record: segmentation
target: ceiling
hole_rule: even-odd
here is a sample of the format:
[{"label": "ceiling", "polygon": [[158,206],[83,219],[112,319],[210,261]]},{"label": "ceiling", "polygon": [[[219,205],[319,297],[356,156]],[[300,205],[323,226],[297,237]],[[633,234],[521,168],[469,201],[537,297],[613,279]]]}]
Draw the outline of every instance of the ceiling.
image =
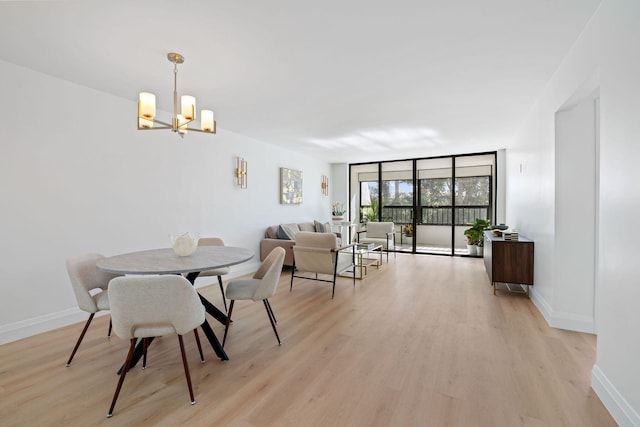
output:
[{"label": "ceiling", "polygon": [[0,1],[0,59],[134,101],[141,90],[156,93],[158,109],[171,109],[173,66],[166,58],[167,51],[183,53],[186,62],[179,67],[178,92],[196,95],[199,109],[213,108],[219,128],[292,149],[332,162],[356,162],[492,150],[507,147],[536,100],[597,7],[600,0],[405,0],[243,1],[195,0],[187,1],[154,0],[68,1]]}]

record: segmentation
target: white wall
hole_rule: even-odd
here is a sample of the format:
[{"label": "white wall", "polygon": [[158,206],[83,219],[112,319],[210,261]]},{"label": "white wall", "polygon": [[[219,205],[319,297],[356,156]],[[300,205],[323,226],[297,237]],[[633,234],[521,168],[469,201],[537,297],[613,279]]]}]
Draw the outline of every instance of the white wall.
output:
[{"label": "white wall", "polygon": [[594,317],[596,224],[596,128],[595,121],[596,113],[594,96],[590,96],[578,103],[556,113],[555,156],[555,246],[554,280],[557,284],[554,288],[554,310],[558,313],[565,313],[589,326],[585,332],[595,332]]},{"label": "white wall", "polygon": [[[640,178],[639,158],[640,112],[640,58],[637,53],[640,39],[640,2],[632,0],[603,0],[602,4],[553,77],[507,152],[507,223],[535,240],[535,285],[532,289],[532,298],[550,324],[578,329],[584,326],[582,312],[564,312],[572,306],[566,284],[555,277],[556,241],[559,225],[555,221],[557,208],[559,216],[566,214],[564,205],[555,206],[556,169],[568,166],[565,158],[555,158],[555,113],[599,71],[600,81],[600,157],[599,178],[600,194],[596,227],[599,231],[596,315],[598,335],[597,361],[593,369],[592,386],[620,425],[640,425],[640,367],[637,362],[640,351],[640,312],[637,308],[640,292],[637,280],[637,238],[632,231],[640,214],[640,198],[637,189]],[[591,258],[582,261],[586,268],[591,268]]]},{"label": "white wall", "polygon": [[[332,175],[329,164],[224,130],[224,112],[219,112],[219,133],[214,136],[190,132],[183,140],[170,131],[136,131],[136,93],[128,101],[0,61],[0,78],[4,82],[0,110],[6,124],[0,127],[0,211],[2,215],[2,249],[0,299],[0,343],[86,318],[77,309],[65,268],[66,256],[93,251],[109,255],[145,249],[169,246],[168,234],[189,231],[222,237],[227,245],[247,247],[257,252],[266,227],[273,224],[317,219],[330,220],[330,199],[321,195],[321,175]],[[296,206],[279,205],[279,167],[299,168],[304,173],[303,204]],[[235,185],[234,168],[238,154],[249,162],[248,190],[241,189]],[[232,276],[253,271],[259,259],[233,268]]]},{"label": "white wall", "polygon": [[637,186],[640,181],[640,86],[639,82],[640,70],[640,2],[633,0],[604,1],[601,7],[603,18],[603,41],[601,77],[600,194],[600,230],[598,290],[598,342],[597,361],[594,370],[594,382],[609,389],[595,389],[601,397],[611,395],[624,412],[617,418],[633,420],[635,426],[640,426],[640,366],[638,362],[640,353],[640,287],[638,281],[638,237],[634,230],[640,214],[640,193]]},{"label": "white wall", "polygon": [[555,251],[556,241],[556,215],[563,217],[574,212],[564,212],[570,205],[556,207],[555,198],[556,190],[555,169],[573,168],[576,162],[556,164],[555,125],[555,115],[586,81],[590,81],[599,66],[599,50],[601,38],[599,16],[596,14],[550,81],[515,139],[514,143],[507,151],[507,213],[506,224],[535,241],[535,258],[534,285],[531,290],[533,301],[552,326],[584,331],[593,331],[593,317],[587,318],[577,313],[564,311],[559,308],[571,304],[566,300],[570,295],[561,296],[557,288],[566,285],[555,277],[555,267],[558,255]]}]

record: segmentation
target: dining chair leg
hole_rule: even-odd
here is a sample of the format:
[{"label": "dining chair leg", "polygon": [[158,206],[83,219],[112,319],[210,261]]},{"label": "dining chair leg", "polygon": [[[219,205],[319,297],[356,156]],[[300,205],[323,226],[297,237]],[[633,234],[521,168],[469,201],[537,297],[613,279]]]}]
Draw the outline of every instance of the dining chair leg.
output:
[{"label": "dining chair leg", "polygon": [[146,370],[147,354],[148,345],[149,343],[148,338],[143,338],[143,359],[142,370]]},{"label": "dining chair leg", "polygon": [[79,347],[92,320],[95,315],[95,313],[91,313],[77,341],[69,359],[66,364],[66,368],[70,366],[73,358]]},{"label": "dining chair leg", "polygon": [[226,299],[223,286],[223,282],[221,278],[221,276],[217,276],[221,293],[225,310],[225,313],[228,312]]},{"label": "dining chair leg", "polygon": [[231,300],[230,302],[228,315],[227,316],[227,320],[224,333],[222,345],[224,348],[224,344],[225,344],[229,326],[230,325],[232,312],[234,305],[235,300]]},{"label": "dining chair leg", "polygon": [[[109,411],[107,415],[107,419],[108,418],[112,417],[114,408],[118,397],[128,369],[123,369],[121,373]],[[129,366],[134,352],[135,346],[137,342],[137,338],[132,338],[130,348],[126,358],[124,366]]]},{"label": "dining chair leg", "polygon": [[263,302],[269,318],[271,324],[274,332],[278,341],[278,344],[281,345],[281,342],[274,321],[275,317],[272,317],[272,313],[268,302],[267,299],[264,299]]},{"label": "dining chair leg", "polygon": [[110,319],[108,331],[108,338],[111,338],[112,326],[112,320]]},{"label": "dining chair leg", "polygon": [[273,311],[268,300],[268,299],[263,300],[265,301],[271,315],[275,323],[277,324],[277,319],[276,319]]},{"label": "dining chair leg", "polygon": [[201,363],[205,363],[205,359],[204,358],[200,340],[199,337],[199,335],[197,329],[194,329],[194,333],[200,356],[201,362]]},{"label": "dining chair leg", "polygon": [[182,335],[178,335],[183,364],[184,365],[185,375],[189,391],[192,406],[196,403],[194,397],[193,393],[192,386],[188,364],[184,348],[183,340]]}]

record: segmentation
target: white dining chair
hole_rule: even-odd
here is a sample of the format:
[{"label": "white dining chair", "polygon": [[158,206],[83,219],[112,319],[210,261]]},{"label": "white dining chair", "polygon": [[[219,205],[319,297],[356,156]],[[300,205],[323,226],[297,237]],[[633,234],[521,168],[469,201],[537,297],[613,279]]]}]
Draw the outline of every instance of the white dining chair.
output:
[{"label": "white dining chair", "polygon": [[[89,317],[79,337],[65,366],[69,367],[94,317],[97,312],[110,309],[109,299],[107,291],[108,285],[111,280],[118,275],[104,272],[96,267],[96,262],[101,259],[106,258],[102,255],[97,253],[90,253],[82,255],[67,258],[66,263],[67,270],[75,297],[79,308],[84,311],[89,313]],[[112,326],[110,321],[108,335],[110,338]]]},{"label": "white dining chair", "polygon": [[236,300],[249,300],[258,301],[262,300],[273,329],[279,344],[281,343],[276,326],[277,321],[269,302],[268,298],[274,295],[280,278],[286,251],[281,247],[277,247],[272,250],[251,279],[241,279],[230,281],[227,286],[226,292],[226,296],[230,301],[229,310],[223,340],[223,346],[225,344],[233,310],[234,304]]},{"label": "white dining chair", "polygon": [[177,334],[190,397],[191,405],[195,404],[191,381],[182,335],[199,327],[205,320],[205,311],[195,289],[187,279],[179,275],[162,275],[145,277],[131,276],[119,277],[112,280],[108,288],[114,332],[121,338],[130,340],[130,346],[113,398],[107,417],[111,417],[135,349],[138,338],[156,337]]},{"label": "white dining chair", "polygon": [[[219,284],[220,290],[222,296],[225,312],[228,312],[228,309],[223,286],[223,282],[221,276],[229,273],[230,271],[229,267],[221,267],[221,268],[210,270],[201,271],[198,277],[209,277],[216,276]],[[199,239],[198,246],[224,246],[224,242],[221,238],[215,237],[205,237]]]}]

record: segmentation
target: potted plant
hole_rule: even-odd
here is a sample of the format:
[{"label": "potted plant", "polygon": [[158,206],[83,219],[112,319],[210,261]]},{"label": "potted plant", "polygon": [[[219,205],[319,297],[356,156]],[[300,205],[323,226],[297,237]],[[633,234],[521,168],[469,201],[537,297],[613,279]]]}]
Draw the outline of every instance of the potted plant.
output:
[{"label": "potted plant", "polygon": [[412,224],[408,224],[403,227],[402,235],[403,233],[404,238],[409,245],[413,244],[412,240],[413,234],[413,228]]},{"label": "potted plant", "polygon": [[466,237],[467,235],[467,248],[470,255],[483,255],[483,244],[484,238],[483,234],[485,230],[489,229],[490,225],[490,221],[488,220],[478,218],[473,222],[466,223],[471,227],[463,232]]},{"label": "potted plant", "polygon": [[361,211],[361,222],[366,225],[366,223],[370,222],[374,222],[378,220],[378,199],[373,199],[370,206],[363,207]]},{"label": "potted plant", "polygon": [[346,211],[343,204],[338,202],[337,202],[332,205],[332,212],[333,220],[336,221],[343,221],[344,219],[344,215]]}]

